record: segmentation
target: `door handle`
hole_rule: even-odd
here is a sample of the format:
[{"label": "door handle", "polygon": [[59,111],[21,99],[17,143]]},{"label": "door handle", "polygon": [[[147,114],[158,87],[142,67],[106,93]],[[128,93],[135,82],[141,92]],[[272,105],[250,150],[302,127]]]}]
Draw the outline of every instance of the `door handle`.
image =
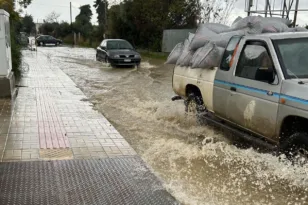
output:
[{"label": "door handle", "polygon": [[230,90],[236,92],[237,91],[236,87],[231,87]]},{"label": "door handle", "polygon": [[267,93],[268,96],[273,96],[274,95],[273,92],[269,91]]}]

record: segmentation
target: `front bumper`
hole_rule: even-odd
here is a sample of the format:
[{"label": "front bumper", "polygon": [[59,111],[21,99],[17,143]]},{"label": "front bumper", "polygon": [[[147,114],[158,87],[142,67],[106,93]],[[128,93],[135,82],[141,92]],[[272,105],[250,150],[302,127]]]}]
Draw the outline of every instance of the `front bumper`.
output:
[{"label": "front bumper", "polygon": [[127,65],[139,65],[141,61],[141,59],[139,58],[111,58],[109,57],[108,59],[110,64],[115,65],[120,65],[118,66],[124,65],[122,66]]}]

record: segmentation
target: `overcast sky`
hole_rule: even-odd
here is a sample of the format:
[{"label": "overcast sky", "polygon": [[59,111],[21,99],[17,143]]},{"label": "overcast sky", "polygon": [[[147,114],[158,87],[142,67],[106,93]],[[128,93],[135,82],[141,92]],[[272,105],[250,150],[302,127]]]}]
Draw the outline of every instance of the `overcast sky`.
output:
[{"label": "overcast sky", "polygon": [[[30,14],[34,17],[34,21],[42,22],[46,15],[53,11],[57,12],[57,13],[61,14],[59,18],[60,21],[65,21],[70,22],[70,10],[69,6],[70,4],[70,0],[55,0],[51,1],[41,0],[32,0],[32,4],[26,9],[24,13]],[[92,22],[97,24],[96,20],[97,16],[94,7],[93,9],[94,0],[71,0],[72,4],[73,21],[79,12],[78,8],[82,5],[87,4],[91,4],[93,12]],[[244,12],[245,6],[245,0],[238,0],[233,11],[232,12],[230,18],[230,23],[238,16],[246,16],[246,13]],[[298,25],[304,25],[308,24],[308,12],[299,12],[298,21]],[[308,0],[300,0],[300,4],[299,8],[304,9],[308,9]],[[258,10],[264,9],[264,4],[265,0],[254,0],[254,2],[258,2]],[[279,8],[279,3],[283,0],[275,0],[276,3],[275,8]],[[122,0],[112,0],[112,2],[118,1]],[[256,9],[256,6],[253,8]],[[274,0],[269,0],[272,1]]]}]

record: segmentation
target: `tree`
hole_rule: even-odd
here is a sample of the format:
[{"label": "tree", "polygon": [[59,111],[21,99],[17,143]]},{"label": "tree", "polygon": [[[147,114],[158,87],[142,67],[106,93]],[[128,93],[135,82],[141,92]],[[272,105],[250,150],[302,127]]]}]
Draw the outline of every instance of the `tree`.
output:
[{"label": "tree", "polygon": [[56,11],[52,11],[51,13],[47,15],[44,21],[45,22],[50,23],[54,23],[58,22],[58,18],[60,17],[60,14],[55,12]]},{"label": "tree", "polygon": [[48,35],[56,36],[56,32],[55,34],[56,28],[60,25],[57,23],[52,23],[47,22],[43,23],[39,28],[39,31],[41,34]]},{"label": "tree", "polygon": [[140,0],[124,0],[120,4],[111,6],[108,12],[108,34],[112,37],[123,38],[131,42],[137,46],[157,51],[161,51],[161,46],[162,34],[164,29],[189,28],[195,28],[197,25],[197,20],[200,19],[201,9],[201,5],[200,0],[146,0],[148,1]]},{"label": "tree", "polygon": [[74,30],[81,33],[85,38],[88,38],[90,35],[92,31],[92,27],[91,20],[93,14],[92,13],[90,5],[84,5],[79,8],[80,9],[80,13],[76,16],[74,25]]},{"label": "tree", "polygon": [[28,34],[33,33],[35,30],[35,24],[33,20],[33,17],[30,15],[24,15],[26,16],[22,19],[23,31],[27,33]]},{"label": "tree", "polygon": [[230,14],[234,7],[234,4],[238,1],[236,0],[203,0],[202,5],[203,9],[202,10],[202,14],[201,21],[204,22],[210,22],[221,23],[223,24],[227,23]]},{"label": "tree", "polygon": [[94,5],[94,6],[96,9],[96,11],[98,15],[97,17],[98,23],[100,26],[103,25],[106,27],[107,19],[106,20],[107,15],[108,5],[108,1],[106,0],[95,0]]}]

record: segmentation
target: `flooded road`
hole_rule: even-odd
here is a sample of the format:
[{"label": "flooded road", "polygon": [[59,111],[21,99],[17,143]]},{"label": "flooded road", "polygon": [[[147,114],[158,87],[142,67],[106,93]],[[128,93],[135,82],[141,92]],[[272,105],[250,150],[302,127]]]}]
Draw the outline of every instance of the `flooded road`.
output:
[{"label": "flooded road", "polygon": [[269,154],[263,154],[251,149],[241,149],[234,146],[229,141],[228,136],[211,127],[197,125],[194,116],[184,113],[184,106],[182,101],[173,102],[169,99],[174,96],[172,89],[172,77],[173,67],[164,65],[162,61],[147,59],[143,59],[140,69],[132,68],[112,68],[102,63],[95,61],[95,49],[58,47],[38,48],[37,55],[47,55],[50,64],[57,65],[77,84],[90,99],[97,109],[107,117],[137,152],[163,181],[168,191],[184,204],[280,204],[308,204],[308,165],[302,167],[292,166],[287,160],[281,160]]}]

